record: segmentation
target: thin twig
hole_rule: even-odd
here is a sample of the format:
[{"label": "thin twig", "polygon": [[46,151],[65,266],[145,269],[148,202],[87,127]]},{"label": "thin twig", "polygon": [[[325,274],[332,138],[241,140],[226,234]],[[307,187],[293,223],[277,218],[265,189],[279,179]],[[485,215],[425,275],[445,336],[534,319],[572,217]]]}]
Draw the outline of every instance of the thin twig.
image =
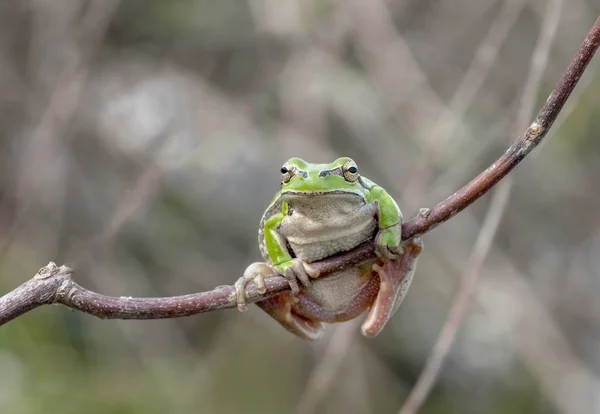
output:
[{"label": "thin twig", "polygon": [[[30,310],[48,303],[58,303],[99,317],[119,319],[152,319],[178,317],[225,308],[236,307],[233,286],[223,286],[207,292],[174,297],[153,298],[108,297],[86,290],[71,280],[70,269],[52,264],[42,269],[38,275],[13,291],[0,298],[0,325],[5,323]],[[461,189],[431,209],[422,209],[419,215],[404,224],[402,239],[406,240],[429,231],[464,209],[488,191],[530,153],[546,135],[594,54],[600,43],[600,17],[595,23],[582,45],[533,123],[497,161]],[[352,266],[375,256],[373,242],[368,242],[351,251],[313,264],[324,275],[336,270]],[[267,294],[258,295],[253,284],[249,285],[249,302],[255,302],[290,289],[287,281],[282,277],[274,275],[267,279]]]},{"label": "thin twig", "polygon": [[[460,286],[450,308],[448,315],[425,367],[405,402],[401,408],[398,414],[410,414],[417,413],[428,396],[438,376],[444,361],[449,352],[465,314],[478,281],[480,270],[490,250],[491,246],[509,199],[513,182],[513,176],[509,176],[496,189],[491,199],[489,208],[463,275]],[[539,90],[551,47],[557,31],[562,5],[562,0],[554,0],[548,6],[544,20],[531,61],[530,68],[518,112],[516,125],[520,129],[531,116],[536,95]]]}]

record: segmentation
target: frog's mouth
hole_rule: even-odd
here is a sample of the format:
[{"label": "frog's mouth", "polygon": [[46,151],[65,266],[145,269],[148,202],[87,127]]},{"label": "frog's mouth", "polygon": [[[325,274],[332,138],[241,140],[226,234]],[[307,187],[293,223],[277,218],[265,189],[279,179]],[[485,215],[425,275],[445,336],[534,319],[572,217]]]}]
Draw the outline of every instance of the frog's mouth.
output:
[{"label": "frog's mouth", "polygon": [[309,190],[305,191],[291,190],[282,191],[281,196],[284,199],[296,199],[300,198],[323,197],[327,196],[338,197],[342,196],[347,197],[355,197],[359,198],[364,199],[364,195],[359,192],[355,192],[351,190]]}]

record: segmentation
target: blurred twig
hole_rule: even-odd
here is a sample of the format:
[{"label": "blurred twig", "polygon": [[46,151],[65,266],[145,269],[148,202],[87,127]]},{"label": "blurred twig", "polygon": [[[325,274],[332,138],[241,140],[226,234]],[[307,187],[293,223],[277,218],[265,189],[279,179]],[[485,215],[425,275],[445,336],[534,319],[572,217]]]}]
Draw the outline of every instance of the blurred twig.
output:
[{"label": "blurred twig", "polygon": [[319,361],[315,366],[306,382],[306,386],[302,394],[298,405],[296,409],[296,414],[309,414],[315,412],[322,397],[329,389],[336,377],[336,373],[340,370],[341,365],[349,351],[354,338],[358,324],[356,319],[344,324],[337,326],[327,344],[320,356]]},{"label": "blurred twig", "polygon": [[[410,414],[418,412],[431,390],[458,331],[477,283],[481,268],[488,254],[495,235],[509,199],[514,179],[510,176],[495,190],[482,226],[468,262],[458,290],[436,343],[424,369],[421,373],[417,382],[400,410],[400,414]],[[539,90],[551,47],[557,31],[562,5],[562,0],[553,0],[548,6],[538,40],[532,56],[529,73],[521,99],[516,122],[517,128],[521,128],[527,121],[531,115],[536,96]]]},{"label": "blurred twig", "polygon": [[[80,263],[92,256],[99,247],[104,245],[110,240],[115,237],[129,218],[142,206],[143,206],[156,191],[164,175],[165,170],[160,168],[154,162],[147,162],[145,167],[132,186],[130,191],[123,197],[113,214],[109,223],[100,233],[96,234],[84,242],[78,247],[74,256],[74,263]],[[170,124],[156,138],[152,140],[152,144],[148,151],[151,154],[163,146],[167,144],[173,135],[173,128]]]},{"label": "blurred twig", "polygon": [[496,183],[504,177],[538,145],[546,135],[583,73],[598,47],[600,40],[600,17],[594,24],[577,53],[533,122],[527,129],[508,149],[497,161],[459,190],[443,201],[426,210],[403,225],[403,240],[423,234],[461,211],[492,188]]},{"label": "blurred twig", "polygon": [[[71,270],[63,266],[59,268],[52,263],[45,267],[33,278],[0,299],[0,325],[5,323],[30,310],[45,304],[58,303],[100,317],[120,319],[151,319],[177,317],[236,306],[233,286],[223,286],[207,292],[174,297],[156,298],[108,297],[86,290],[71,280]],[[403,241],[427,232],[464,209],[488,191],[530,153],[546,135],[594,54],[600,43],[600,17],[589,32],[582,45],[533,123],[497,161],[461,189],[430,209],[422,209],[419,215],[403,225]],[[343,268],[352,266],[374,256],[373,242],[368,242],[349,252],[312,264],[324,275]],[[259,296],[251,283],[248,290],[249,301],[254,302],[290,289],[287,281],[282,277],[274,275],[267,279],[267,294]]]},{"label": "blurred twig", "polygon": [[[53,86],[49,93],[47,104],[41,114],[38,124],[32,132],[20,165],[21,170],[15,183],[7,192],[14,195],[18,201],[17,215],[8,231],[0,241],[0,248],[6,248],[19,226],[25,221],[25,212],[34,198],[40,191],[40,171],[46,171],[47,166],[52,164],[46,160],[54,158],[51,154],[56,153],[63,142],[61,137],[65,132],[78,108],[80,97],[84,89],[89,67],[90,60],[99,47],[114,14],[120,4],[120,0],[90,2],[84,9],[83,14],[76,25],[76,46],[68,56],[56,78]],[[73,2],[72,7],[79,6]],[[39,166],[34,169],[30,166]]]},{"label": "blurred twig", "polygon": [[485,37],[479,46],[469,67],[448,103],[429,132],[429,137],[422,155],[416,163],[410,180],[402,193],[402,198],[399,205],[411,207],[423,192],[434,170],[434,165],[438,163],[441,156],[447,153],[449,140],[455,133],[463,117],[474,101],[480,89],[494,65],[501,48],[520,14],[526,2],[525,0],[506,0],[502,8],[493,21]]}]

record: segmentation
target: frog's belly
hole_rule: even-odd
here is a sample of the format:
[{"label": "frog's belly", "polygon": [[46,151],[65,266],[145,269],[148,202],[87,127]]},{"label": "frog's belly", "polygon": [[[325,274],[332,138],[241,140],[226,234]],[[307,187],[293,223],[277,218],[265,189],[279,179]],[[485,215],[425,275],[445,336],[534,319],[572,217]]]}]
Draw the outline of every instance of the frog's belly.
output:
[{"label": "frog's belly", "polygon": [[309,299],[303,303],[303,307],[317,308],[319,309],[305,309],[309,313],[317,312],[334,316],[338,315],[351,313],[352,318],[363,312],[366,308],[364,305],[361,309],[353,309],[356,305],[356,298],[365,292],[363,291],[370,286],[374,273],[372,269],[372,262],[368,262],[356,267],[340,271],[329,275],[321,279],[316,279],[312,281],[312,286],[307,288],[303,288],[301,295]]},{"label": "frog's belly", "polygon": [[341,237],[338,234],[333,240],[311,240],[304,237],[289,237],[288,242],[295,256],[308,263],[320,260],[338,253],[348,251],[373,237],[377,226],[375,221],[372,220],[364,225],[355,232],[346,234]]}]

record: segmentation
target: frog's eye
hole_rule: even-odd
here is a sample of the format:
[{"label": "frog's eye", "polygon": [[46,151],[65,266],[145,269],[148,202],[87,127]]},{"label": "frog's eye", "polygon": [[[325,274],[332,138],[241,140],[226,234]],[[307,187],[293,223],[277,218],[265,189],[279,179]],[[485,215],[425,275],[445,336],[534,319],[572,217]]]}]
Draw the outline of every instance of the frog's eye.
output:
[{"label": "frog's eye", "polygon": [[282,181],[282,183],[286,183],[290,181],[290,180],[293,175],[293,167],[287,163],[281,167]]},{"label": "frog's eye", "polygon": [[344,164],[342,169],[343,171],[344,178],[348,181],[349,181],[353,182],[357,180],[359,175],[358,173],[358,169],[354,161],[349,160]]}]

